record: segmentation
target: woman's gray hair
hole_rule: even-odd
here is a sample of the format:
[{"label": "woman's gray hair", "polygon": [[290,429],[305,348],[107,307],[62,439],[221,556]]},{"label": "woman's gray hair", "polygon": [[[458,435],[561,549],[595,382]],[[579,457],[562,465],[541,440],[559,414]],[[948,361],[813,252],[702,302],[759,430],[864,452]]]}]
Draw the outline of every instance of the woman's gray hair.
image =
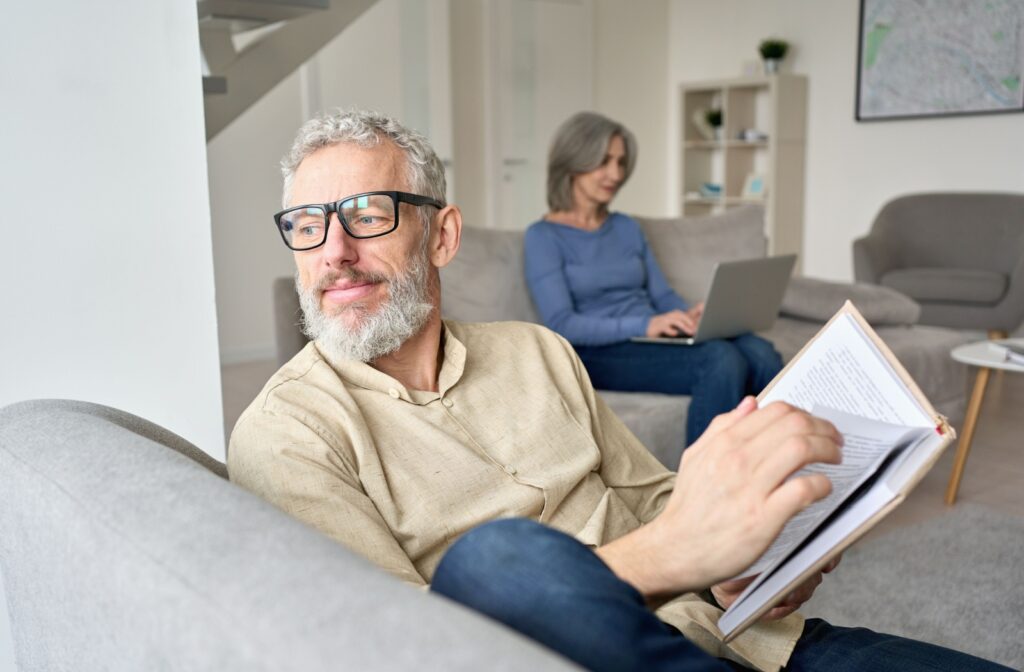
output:
[{"label": "woman's gray hair", "polygon": [[[377,146],[384,140],[390,141],[402,151],[406,159],[408,186],[412,192],[446,202],[446,183],[443,165],[425,137],[417,132],[407,128],[395,119],[383,114],[369,111],[336,109],[309,120],[301,127],[289,152],[280,162],[284,181],[283,206],[288,208],[296,170],[302,161],[317,150],[340,143],[350,143],[365,148]],[[429,222],[429,217],[424,213],[425,221]]]},{"label": "woman's gray hair", "polygon": [[591,112],[580,112],[567,119],[557,130],[550,149],[548,158],[547,201],[552,212],[571,211],[574,206],[572,191],[572,177],[596,169],[603,163],[611,138],[616,135],[622,138],[625,146],[626,162],[623,183],[630,177],[636,162],[637,146],[635,136],[621,124],[599,114]]}]

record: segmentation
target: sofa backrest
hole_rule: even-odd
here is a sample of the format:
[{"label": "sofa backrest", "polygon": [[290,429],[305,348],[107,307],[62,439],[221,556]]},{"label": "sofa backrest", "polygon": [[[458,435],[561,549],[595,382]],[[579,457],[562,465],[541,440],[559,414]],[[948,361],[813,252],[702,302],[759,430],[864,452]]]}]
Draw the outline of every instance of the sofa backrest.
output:
[{"label": "sofa backrest", "polygon": [[[524,231],[484,229],[466,227],[463,232],[461,249],[449,265],[442,270],[442,311],[445,317],[462,321],[484,321],[513,320],[540,322],[525,282],[523,248]],[[669,283],[687,300],[701,300],[706,295],[713,265],[718,261],[765,256],[766,240],[763,231],[763,209],[752,205],[734,209],[720,215],[678,218],[637,218]]]},{"label": "sofa backrest", "polygon": [[871,237],[880,239],[891,249],[896,267],[933,267],[987,269],[1006,273],[1012,270],[1024,251],[1024,194],[1002,193],[937,192],[913,194],[895,198],[884,205],[872,224]]},{"label": "sofa backrest", "polygon": [[712,272],[716,262],[762,257],[767,253],[767,240],[764,233],[764,213],[760,206],[748,205],[717,215],[677,218],[638,218],[646,237],[668,282],[685,300],[692,301],[703,300],[708,293]]},{"label": "sofa backrest", "polygon": [[525,232],[521,230],[506,230],[465,227],[462,234],[461,247],[453,260],[441,270],[442,313],[446,318],[467,322],[484,322],[508,320],[540,322],[525,282],[523,244]]}]

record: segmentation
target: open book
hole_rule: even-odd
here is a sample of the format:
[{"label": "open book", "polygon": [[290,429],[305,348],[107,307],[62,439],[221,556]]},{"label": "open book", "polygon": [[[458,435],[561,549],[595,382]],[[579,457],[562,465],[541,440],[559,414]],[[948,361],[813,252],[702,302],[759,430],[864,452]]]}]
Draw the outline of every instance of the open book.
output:
[{"label": "open book", "polygon": [[720,618],[718,625],[727,642],[736,636],[790,592],[854,542],[899,504],[932,466],[955,435],[945,418],[937,414],[915,383],[851,303],[847,302],[759,396],[760,405],[782,400],[830,420],[844,436],[843,457],[841,465],[813,464],[805,470],[826,474],[833,483],[833,493],[792,518],[766,552],[740,576],[759,575]]}]

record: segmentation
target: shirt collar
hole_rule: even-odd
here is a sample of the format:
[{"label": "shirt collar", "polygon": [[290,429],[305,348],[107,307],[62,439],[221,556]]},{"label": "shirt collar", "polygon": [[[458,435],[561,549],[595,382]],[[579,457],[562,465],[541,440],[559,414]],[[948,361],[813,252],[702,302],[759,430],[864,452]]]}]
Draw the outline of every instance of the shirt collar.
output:
[{"label": "shirt collar", "polygon": [[442,344],[443,354],[438,379],[438,393],[407,389],[401,382],[364,362],[336,358],[315,344],[318,353],[345,382],[366,389],[375,391],[413,403],[423,404],[443,396],[458,383],[464,372],[466,353],[465,345],[455,337],[447,322],[442,321]]}]

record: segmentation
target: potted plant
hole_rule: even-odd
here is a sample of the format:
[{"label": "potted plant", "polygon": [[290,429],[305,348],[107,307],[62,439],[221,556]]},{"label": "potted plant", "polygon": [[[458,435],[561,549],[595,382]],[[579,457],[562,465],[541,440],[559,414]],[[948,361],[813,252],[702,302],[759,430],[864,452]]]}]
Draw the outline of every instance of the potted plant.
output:
[{"label": "potted plant", "polygon": [[712,128],[715,139],[720,141],[722,133],[722,129],[723,115],[720,109],[713,108],[707,110],[705,113],[705,120],[710,127]]},{"label": "potted plant", "polygon": [[767,74],[772,74],[778,71],[779,62],[784,58],[788,50],[789,45],[785,40],[770,38],[762,41],[759,46],[759,51],[764,63],[764,69]]}]

